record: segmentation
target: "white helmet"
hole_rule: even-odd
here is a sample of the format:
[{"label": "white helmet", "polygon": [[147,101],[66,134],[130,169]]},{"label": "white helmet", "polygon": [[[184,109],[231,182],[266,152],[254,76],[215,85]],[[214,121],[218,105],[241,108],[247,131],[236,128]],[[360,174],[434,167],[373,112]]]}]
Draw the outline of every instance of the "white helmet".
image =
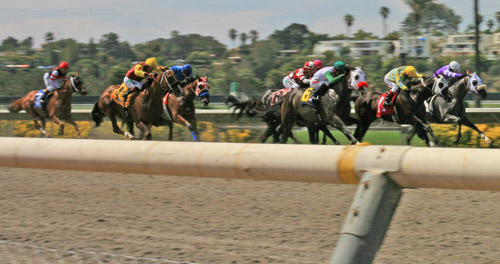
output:
[{"label": "white helmet", "polygon": [[450,69],[455,72],[459,72],[460,70],[460,65],[459,63],[455,61],[451,61],[449,64]]}]

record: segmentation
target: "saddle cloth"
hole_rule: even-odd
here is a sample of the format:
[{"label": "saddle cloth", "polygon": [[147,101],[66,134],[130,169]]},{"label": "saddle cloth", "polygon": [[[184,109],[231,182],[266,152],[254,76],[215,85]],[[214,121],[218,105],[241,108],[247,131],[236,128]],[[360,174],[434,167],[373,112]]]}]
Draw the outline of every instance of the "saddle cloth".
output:
[{"label": "saddle cloth", "polygon": [[[114,101],[118,104],[122,105],[122,107],[125,107],[123,103],[124,103],[123,96],[129,89],[124,83],[122,83],[119,88],[115,90],[115,92],[111,95]],[[130,96],[133,94],[130,94],[128,99],[130,99]],[[127,100],[127,104],[129,101],[131,100]]]},{"label": "saddle cloth", "polygon": [[385,99],[387,96],[387,92],[380,96],[378,101],[377,102],[377,118],[395,113],[394,104],[395,99],[397,96],[397,94],[392,97],[391,104],[393,105],[389,106],[384,106]]},{"label": "saddle cloth", "polygon": [[271,97],[270,106],[273,106],[281,103],[283,99],[283,98],[290,90],[286,88],[284,88],[279,90],[278,90],[272,93]]}]

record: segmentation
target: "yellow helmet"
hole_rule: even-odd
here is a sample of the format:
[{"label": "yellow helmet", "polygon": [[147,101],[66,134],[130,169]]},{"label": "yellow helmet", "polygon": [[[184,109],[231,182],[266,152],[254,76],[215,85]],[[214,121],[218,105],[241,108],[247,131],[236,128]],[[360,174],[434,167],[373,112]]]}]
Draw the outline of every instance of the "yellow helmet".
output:
[{"label": "yellow helmet", "polygon": [[155,57],[151,57],[151,58],[146,59],[145,64],[149,66],[154,69],[156,69],[158,67],[157,62]]},{"label": "yellow helmet", "polygon": [[422,77],[422,74],[419,74],[415,68],[414,66],[407,66],[404,70],[404,74],[405,72],[408,76],[415,77]]}]

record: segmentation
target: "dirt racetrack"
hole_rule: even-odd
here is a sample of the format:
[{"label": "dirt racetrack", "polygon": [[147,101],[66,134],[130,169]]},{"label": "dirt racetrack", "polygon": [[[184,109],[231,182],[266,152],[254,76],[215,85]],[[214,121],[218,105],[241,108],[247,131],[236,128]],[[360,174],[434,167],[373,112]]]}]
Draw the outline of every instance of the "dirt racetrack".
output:
[{"label": "dirt racetrack", "polygon": [[[0,263],[39,263],[39,259],[52,263],[135,263],[175,263],[166,261],[205,263],[328,263],[331,256],[349,205],[357,186],[241,180],[210,179],[148,175],[97,173],[5,168],[0,169]],[[374,263],[500,263],[500,192],[439,190],[429,189],[407,189],[404,193],[382,247]],[[85,258],[85,252],[105,252],[113,255],[100,254]],[[127,259],[123,256],[145,257],[157,260]],[[62,254],[54,254],[50,249],[55,249]],[[74,256],[67,251],[77,251]]]}]

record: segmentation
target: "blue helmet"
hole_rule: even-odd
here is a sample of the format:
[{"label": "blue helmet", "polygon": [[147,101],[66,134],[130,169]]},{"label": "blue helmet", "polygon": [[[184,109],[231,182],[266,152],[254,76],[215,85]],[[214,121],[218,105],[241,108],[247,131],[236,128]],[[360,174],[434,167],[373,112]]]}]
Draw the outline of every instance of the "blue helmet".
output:
[{"label": "blue helmet", "polygon": [[185,64],[182,69],[183,73],[186,75],[191,75],[192,72],[192,68],[190,64]]}]

